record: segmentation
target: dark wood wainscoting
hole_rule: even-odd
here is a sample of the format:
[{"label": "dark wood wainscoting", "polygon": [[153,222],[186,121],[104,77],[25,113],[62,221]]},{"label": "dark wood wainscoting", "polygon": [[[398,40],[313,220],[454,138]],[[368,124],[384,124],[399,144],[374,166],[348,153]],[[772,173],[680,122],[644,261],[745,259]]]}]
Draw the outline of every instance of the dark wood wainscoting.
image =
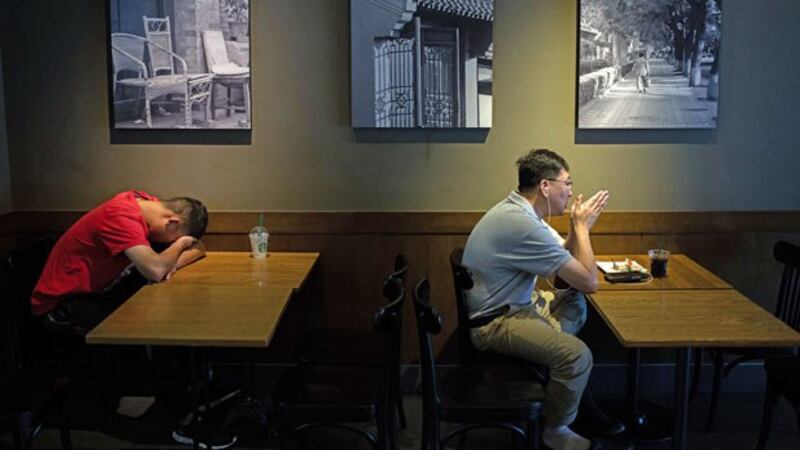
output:
[{"label": "dark wood wainscoting", "polygon": [[[483,213],[477,212],[275,212],[265,214],[265,225],[271,234],[269,248],[273,251],[321,251],[321,270],[324,295],[317,317],[309,318],[312,323],[322,322],[334,327],[369,329],[374,312],[382,303],[380,290],[383,277],[390,271],[394,255],[401,252],[407,256],[410,266],[407,288],[410,295],[414,285],[421,277],[431,279],[433,301],[445,318],[445,330],[435,343],[448,360],[453,346],[452,333],[455,322],[455,309],[448,257],[453,248],[464,245],[469,232]],[[772,311],[781,270],[771,256],[773,244],[779,239],[800,240],[800,212],[606,212],[595,227],[592,240],[596,253],[638,253],[654,247],[668,248],[675,253],[684,253],[715,272],[749,297]],[[0,244],[5,250],[16,241],[29,239],[37,235],[62,233],[82,212],[18,211],[0,217]],[[212,212],[208,232],[204,240],[209,250],[249,251],[248,231],[258,220],[258,212]],[[625,355],[598,318],[593,317],[586,331],[586,339],[593,348],[597,362],[625,361]],[[416,343],[411,303],[408,301],[404,323],[403,358],[410,363],[416,360]],[[554,225],[561,233],[566,231],[568,223],[565,217],[553,218]]]}]

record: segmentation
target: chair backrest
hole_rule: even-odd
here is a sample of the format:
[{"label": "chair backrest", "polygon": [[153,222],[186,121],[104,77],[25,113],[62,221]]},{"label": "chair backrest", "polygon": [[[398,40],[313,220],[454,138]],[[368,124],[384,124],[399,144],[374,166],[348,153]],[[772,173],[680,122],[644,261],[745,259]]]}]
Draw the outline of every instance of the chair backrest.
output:
[{"label": "chair backrest", "polygon": [[397,277],[389,276],[385,282],[383,292],[389,302],[375,313],[373,320],[373,327],[375,331],[386,336],[384,350],[384,363],[382,369],[383,374],[380,385],[381,398],[385,414],[393,410],[391,405],[395,404],[391,387],[396,385],[399,372],[401,329],[401,321],[405,292],[402,279]]},{"label": "chair backrest", "polygon": [[[169,17],[155,18],[143,16],[143,22],[148,51],[151,76],[155,76],[169,74],[175,74],[174,60],[171,54],[173,50]],[[165,48],[169,52],[164,51]]]},{"label": "chair backrest", "polygon": [[458,323],[456,333],[457,333],[458,353],[459,363],[463,365],[472,362],[475,357],[476,351],[472,343],[468,324],[469,316],[466,297],[467,293],[473,286],[473,281],[472,276],[468,269],[461,264],[463,253],[463,248],[454,248],[450,255],[450,262],[454,286],[454,290],[456,301]]},{"label": "chair backrest", "polygon": [[51,238],[41,238],[30,243],[19,246],[10,252],[7,263],[11,280],[11,292],[9,308],[11,313],[12,340],[16,341],[12,345],[15,363],[19,366],[27,364],[33,356],[33,353],[41,333],[31,312],[31,295],[40,277],[55,240]]},{"label": "chair backrest", "polygon": [[215,68],[228,65],[230,64],[222,31],[218,30],[207,30],[202,32],[204,49],[209,72],[216,73]]},{"label": "chair backrest", "polygon": [[222,32],[218,30],[208,30],[203,32],[203,42],[204,50],[208,72],[212,73],[218,76],[239,77],[243,79],[249,78],[250,69],[246,66],[240,66],[230,60],[228,56],[226,44]]},{"label": "chair backrest", "polygon": [[430,282],[424,278],[416,286],[414,292],[414,307],[420,353],[420,361],[423,395],[423,406],[424,416],[433,419],[425,422],[433,426],[438,426],[438,420],[440,400],[438,389],[435,360],[431,342],[431,335],[437,335],[442,329],[443,321],[437,310],[430,305]]},{"label": "chair backrest", "polygon": [[[394,271],[385,279],[383,287],[383,295],[389,304],[393,303],[398,296],[398,284],[404,291],[404,284],[408,269],[408,262],[403,254],[397,254],[394,263]],[[402,322],[402,305],[397,311],[396,320],[398,325],[394,330],[394,335],[390,337],[396,348],[393,348],[392,354],[393,358],[392,363],[397,373],[399,373],[400,369]]]},{"label": "chair backrest", "polygon": [[779,241],[775,246],[773,252],[775,258],[784,265],[783,273],[781,281],[775,315],[796,330],[800,331],[800,246],[784,241]]},{"label": "chair backrest", "polygon": [[138,78],[148,78],[147,70],[144,63],[145,41],[142,37],[126,33],[111,33],[112,53],[112,61],[114,73],[114,81],[119,80],[119,73],[124,71],[136,73]]}]

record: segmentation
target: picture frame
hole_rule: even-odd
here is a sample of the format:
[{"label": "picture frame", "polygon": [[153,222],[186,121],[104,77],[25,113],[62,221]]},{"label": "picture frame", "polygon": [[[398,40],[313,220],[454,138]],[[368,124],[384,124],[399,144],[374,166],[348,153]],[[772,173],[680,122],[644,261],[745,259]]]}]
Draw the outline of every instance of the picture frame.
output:
[{"label": "picture frame", "polygon": [[469,140],[470,131],[483,130],[478,136],[485,138],[487,130],[491,128],[492,112],[493,32],[494,0],[350,0],[351,58],[351,120],[353,128],[371,140],[380,140],[379,135],[392,136],[391,141],[405,141],[416,132],[423,140],[448,141]]},{"label": "picture frame", "polygon": [[613,0],[578,0],[576,68],[576,129],[581,130],[614,129],[621,130],[688,129],[716,129],[718,113],[720,52],[722,29],[722,0],[634,0],[626,3]]},{"label": "picture frame", "polygon": [[133,141],[178,142],[204,143],[208,138],[218,133],[228,133],[229,137],[249,135],[252,124],[252,88],[250,68],[250,0],[107,0],[108,27],[109,118],[113,141],[134,137]]}]

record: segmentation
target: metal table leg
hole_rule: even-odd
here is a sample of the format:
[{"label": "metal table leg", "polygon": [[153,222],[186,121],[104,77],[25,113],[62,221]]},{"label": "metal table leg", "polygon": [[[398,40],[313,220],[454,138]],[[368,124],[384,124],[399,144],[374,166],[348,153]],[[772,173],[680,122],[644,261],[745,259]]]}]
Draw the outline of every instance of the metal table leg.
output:
[{"label": "metal table leg", "polygon": [[672,416],[671,411],[660,405],[650,402],[642,402],[639,397],[640,385],[641,348],[630,348],[629,353],[629,359],[627,369],[626,391],[623,416],[625,421],[626,431],[621,440],[630,445],[638,443],[652,444],[664,442],[671,439],[670,421]]},{"label": "metal table leg", "polygon": [[675,386],[674,401],[674,418],[673,439],[672,450],[684,450],[686,446],[687,434],[687,419],[689,388],[689,372],[691,356],[691,348],[687,347],[678,349],[677,353]]}]

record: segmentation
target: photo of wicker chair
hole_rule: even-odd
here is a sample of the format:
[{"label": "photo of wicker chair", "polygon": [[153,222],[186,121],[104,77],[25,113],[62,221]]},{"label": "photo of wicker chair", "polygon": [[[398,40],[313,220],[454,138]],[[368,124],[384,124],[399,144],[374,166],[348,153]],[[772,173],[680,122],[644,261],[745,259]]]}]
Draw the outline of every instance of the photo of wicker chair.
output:
[{"label": "photo of wicker chair", "polygon": [[[164,97],[176,96],[182,104],[185,117],[185,127],[192,127],[192,104],[197,103],[207,103],[210,91],[211,74],[188,74],[185,60],[170,50],[146,38],[128,33],[112,33],[113,88],[116,93],[118,86],[126,86],[141,89],[144,102],[144,110],[145,122],[148,128],[153,128],[151,104],[154,100]],[[161,54],[168,55],[169,59],[178,63],[179,71],[173,68],[165,73],[160,73],[158,63],[164,58],[151,56],[150,61],[153,68],[149,69],[145,63],[145,49],[152,55]],[[120,77],[124,74],[136,74],[132,77]]]}]

